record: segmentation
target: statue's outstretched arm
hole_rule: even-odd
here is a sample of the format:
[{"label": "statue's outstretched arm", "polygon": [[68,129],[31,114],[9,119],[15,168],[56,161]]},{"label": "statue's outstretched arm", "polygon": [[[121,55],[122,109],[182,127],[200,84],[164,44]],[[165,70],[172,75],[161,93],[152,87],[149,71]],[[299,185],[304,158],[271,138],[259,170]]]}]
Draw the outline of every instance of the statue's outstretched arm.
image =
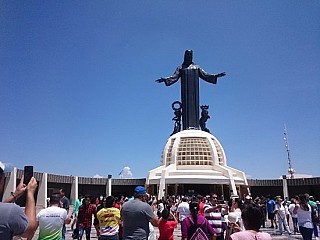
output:
[{"label": "statue's outstretched arm", "polygon": [[169,86],[173,84],[178,81],[178,80],[180,76],[180,70],[179,72],[180,67],[178,67],[172,76],[166,77],[161,77],[161,78],[156,80],[155,82],[160,83],[164,82],[166,86]]},{"label": "statue's outstretched arm", "polygon": [[219,73],[214,76],[217,77],[217,78],[225,76],[227,74],[224,72],[220,73]]},{"label": "statue's outstretched arm", "polygon": [[165,78],[161,78],[159,79],[158,79],[154,82],[160,83],[165,82],[166,79]]}]

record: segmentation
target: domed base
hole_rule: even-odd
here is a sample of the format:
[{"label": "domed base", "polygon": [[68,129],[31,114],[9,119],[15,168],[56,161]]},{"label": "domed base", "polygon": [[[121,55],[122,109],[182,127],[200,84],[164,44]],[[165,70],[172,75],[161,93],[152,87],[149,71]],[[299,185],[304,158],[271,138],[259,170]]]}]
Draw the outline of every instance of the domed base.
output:
[{"label": "domed base", "polygon": [[207,184],[228,185],[235,195],[238,191],[236,186],[247,186],[247,180],[244,172],[237,170],[226,165],[227,162],[225,154],[221,144],[212,134],[199,130],[185,130],[175,134],[169,138],[163,152],[161,159],[161,166],[150,171],[147,178],[147,185],[156,185],[158,190],[158,198],[161,198],[166,192],[167,185],[176,184]]}]

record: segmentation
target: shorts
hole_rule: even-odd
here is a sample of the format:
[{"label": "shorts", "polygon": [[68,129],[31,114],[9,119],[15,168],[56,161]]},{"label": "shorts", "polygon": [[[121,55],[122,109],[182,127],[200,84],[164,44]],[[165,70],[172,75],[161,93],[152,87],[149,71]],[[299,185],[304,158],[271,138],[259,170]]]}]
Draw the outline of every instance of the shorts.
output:
[{"label": "shorts", "polygon": [[271,212],[268,212],[268,219],[270,220],[274,220],[275,218],[275,213]]}]

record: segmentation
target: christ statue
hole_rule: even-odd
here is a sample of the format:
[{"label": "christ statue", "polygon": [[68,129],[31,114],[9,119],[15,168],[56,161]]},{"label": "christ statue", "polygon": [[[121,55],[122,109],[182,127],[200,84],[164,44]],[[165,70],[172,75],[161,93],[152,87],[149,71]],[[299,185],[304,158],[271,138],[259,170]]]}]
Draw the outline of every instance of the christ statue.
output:
[{"label": "christ statue", "polygon": [[179,66],[177,68],[173,75],[168,77],[161,78],[155,81],[159,83],[164,82],[167,87],[175,83],[181,78],[181,92],[182,112],[182,116],[183,130],[190,129],[199,129],[199,77],[209,83],[216,84],[218,78],[226,75],[225,72],[220,73],[216,74],[210,74],[204,71],[200,66],[193,63],[193,50],[186,50],[184,56],[184,62]]}]

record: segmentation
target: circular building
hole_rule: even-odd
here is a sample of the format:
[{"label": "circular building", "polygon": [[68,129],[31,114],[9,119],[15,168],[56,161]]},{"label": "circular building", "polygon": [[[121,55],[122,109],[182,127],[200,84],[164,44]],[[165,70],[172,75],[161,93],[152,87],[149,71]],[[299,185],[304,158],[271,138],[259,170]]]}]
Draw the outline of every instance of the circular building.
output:
[{"label": "circular building", "polygon": [[248,185],[245,173],[236,169],[227,166],[227,159],[222,146],[215,136],[209,133],[199,130],[192,129],[179,132],[171,136],[168,140],[162,153],[160,166],[150,171],[147,176],[146,183],[149,189],[153,194],[157,194],[159,199],[165,195],[190,194],[208,194],[213,192],[219,194],[223,194],[224,196],[237,195],[248,193]]}]

